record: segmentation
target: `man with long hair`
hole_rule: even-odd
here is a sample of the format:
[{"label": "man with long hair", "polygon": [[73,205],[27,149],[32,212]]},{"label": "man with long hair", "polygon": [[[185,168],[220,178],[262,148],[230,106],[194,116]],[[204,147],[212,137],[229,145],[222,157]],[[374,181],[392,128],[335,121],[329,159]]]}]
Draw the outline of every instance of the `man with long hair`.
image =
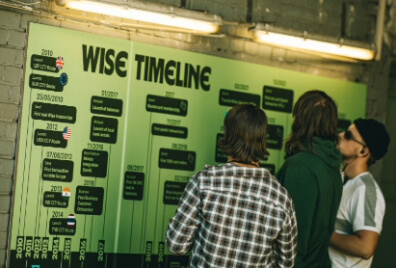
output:
[{"label": "man with long hair", "polygon": [[228,156],[228,163],[213,166],[207,165],[190,179],[179,202],[178,208],[175,215],[170,222],[167,234],[167,243],[170,251],[176,254],[184,254],[191,251],[189,267],[221,268],[246,267],[293,267],[296,254],[297,240],[297,228],[294,208],[292,200],[288,193],[271,174],[268,170],[259,166],[259,161],[267,158],[268,154],[266,146],[267,126],[267,117],[263,110],[256,106],[249,104],[242,104],[234,107],[228,112],[224,120],[225,136],[219,141],[219,145]]},{"label": "man with long hair", "polygon": [[337,107],[335,103],[325,92],[318,90],[312,90],[304,93],[297,101],[293,109],[293,121],[291,134],[285,145],[286,161],[277,173],[277,177],[283,186],[288,190],[294,202],[298,226],[298,243],[296,263],[295,268],[331,267],[328,251],[331,236],[333,232],[335,220],[342,193],[342,181],[340,167],[342,160],[341,154],[336,147],[338,139],[337,125],[338,121]]},{"label": "man with long hair", "polygon": [[387,153],[390,141],[390,137],[384,125],[373,119],[357,119],[348,129],[340,134],[339,148],[343,157],[345,181],[343,188],[343,194],[337,216],[334,233],[331,240],[330,256],[332,261],[333,267],[337,268],[352,267],[366,268],[371,267],[373,256],[376,250],[382,228],[382,223],[385,212],[385,201],[381,190],[368,168]]}]

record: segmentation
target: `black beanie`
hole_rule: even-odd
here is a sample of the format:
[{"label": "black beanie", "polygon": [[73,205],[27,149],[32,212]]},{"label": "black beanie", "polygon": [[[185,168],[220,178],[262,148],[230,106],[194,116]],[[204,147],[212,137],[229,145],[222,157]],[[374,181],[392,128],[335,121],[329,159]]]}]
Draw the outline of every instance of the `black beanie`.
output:
[{"label": "black beanie", "polygon": [[375,160],[379,160],[386,154],[388,150],[388,146],[390,142],[390,137],[384,125],[381,123],[373,119],[364,119],[360,118],[356,120],[355,119],[354,123],[369,149],[371,153]]}]

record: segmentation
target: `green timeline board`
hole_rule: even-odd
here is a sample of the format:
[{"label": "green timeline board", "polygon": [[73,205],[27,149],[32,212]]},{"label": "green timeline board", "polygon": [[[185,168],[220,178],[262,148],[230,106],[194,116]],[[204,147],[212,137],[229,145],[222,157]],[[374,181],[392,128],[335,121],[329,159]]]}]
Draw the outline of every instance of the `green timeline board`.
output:
[{"label": "green timeline board", "polygon": [[365,85],[211,56],[38,24],[30,23],[26,59],[24,88],[17,157],[17,167],[13,205],[9,265],[13,267],[187,267],[188,257],[173,256],[166,247],[165,237],[169,220],[174,215],[179,198],[189,178],[206,164],[216,164],[226,161],[226,157],[217,146],[217,141],[223,134],[223,119],[228,109],[239,103],[253,103],[265,109],[269,119],[268,145],[271,156],[262,165],[275,172],[283,162],[283,144],[292,123],[291,106],[303,92],[310,89],[326,90],[338,103],[340,116],[340,127],[346,127],[351,120],[364,116],[367,93]]}]

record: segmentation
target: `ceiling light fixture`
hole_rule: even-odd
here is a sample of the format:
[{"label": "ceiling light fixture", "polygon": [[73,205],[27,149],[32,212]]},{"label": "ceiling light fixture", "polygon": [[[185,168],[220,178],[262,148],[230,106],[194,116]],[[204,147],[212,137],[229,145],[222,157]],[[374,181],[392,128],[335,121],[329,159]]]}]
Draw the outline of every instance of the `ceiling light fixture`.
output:
[{"label": "ceiling light fixture", "polygon": [[340,43],[335,43],[306,38],[306,36],[299,37],[283,33],[279,30],[266,24],[258,24],[249,30],[252,34],[251,38],[257,42],[264,43],[272,45],[292,48],[302,50],[323,53],[330,55],[367,61],[373,60],[375,56],[375,52],[364,44],[359,44],[359,46],[345,45],[342,39]]},{"label": "ceiling light fixture", "polygon": [[103,2],[80,0],[56,0],[57,4],[66,8],[112,16],[143,22],[156,24],[183,29],[186,29],[192,32],[212,34],[217,33],[220,31],[222,24],[222,19],[220,16],[208,14],[201,12],[164,5],[157,5],[135,1],[130,4],[134,6],[119,6]]}]

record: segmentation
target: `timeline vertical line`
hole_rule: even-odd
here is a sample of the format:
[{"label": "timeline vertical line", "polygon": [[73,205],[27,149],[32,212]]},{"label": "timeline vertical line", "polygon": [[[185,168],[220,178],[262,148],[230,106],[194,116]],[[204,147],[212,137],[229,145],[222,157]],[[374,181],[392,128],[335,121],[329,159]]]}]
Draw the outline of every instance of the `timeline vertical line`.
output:
[{"label": "timeline vertical line", "polygon": [[155,242],[157,238],[157,228],[158,220],[157,222],[158,214],[158,209],[159,205],[158,203],[159,195],[159,191],[161,184],[161,168],[159,168],[159,172],[158,183],[156,199],[156,211],[155,215],[154,236],[154,241],[152,242]]},{"label": "timeline vertical line", "polygon": [[[92,239],[93,237],[93,228],[94,226],[93,221],[94,223],[93,217],[95,216],[91,216],[91,220],[90,235],[90,239],[91,237],[90,241],[89,245],[90,244],[89,250],[92,250],[93,244],[91,240],[94,240]],[[88,250],[88,247],[87,248]]]},{"label": "timeline vertical line", "polygon": [[[25,209],[24,213],[25,213],[24,217],[23,228],[23,236],[25,236],[25,228],[26,222],[27,206],[28,200],[29,188],[30,172],[28,172],[27,178],[26,188],[25,205]],[[30,170],[31,161],[31,157],[29,157],[28,166],[28,171]],[[32,139],[30,140],[34,140],[34,132],[32,132]],[[34,120],[33,122],[32,129],[34,129]],[[32,152],[32,146],[33,146],[31,142],[31,150]],[[22,176],[25,178],[25,175]],[[26,179],[22,180],[25,181],[25,180]],[[30,153],[31,156],[31,152]],[[23,185],[25,185],[24,183]]]},{"label": "timeline vertical line", "polygon": [[39,172],[38,177],[38,186],[37,205],[36,221],[35,232],[35,236],[39,236],[40,227],[41,209],[40,201],[41,199],[43,188],[43,184],[41,179],[40,178],[40,170],[42,170],[42,161],[41,161],[43,158],[43,147],[41,147],[41,160]]},{"label": "timeline vertical line", "polygon": [[[124,110],[125,111],[124,118],[124,128],[122,148],[123,148],[122,152],[121,165],[120,169],[121,171],[120,176],[119,193],[123,193],[123,185],[122,181],[123,175],[125,172],[125,163],[127,135],[128,132],[127,129],[128,124],[127,124],[129,117],[129,110],[130,96],[132,76],[130,74],[128,77],[126,97],[126,106]],[[118,248],[119,239],[119,235],[121,208],[122,201],[123,195],[119,196],[118,200],[116,218],[116,223],[115,238],[114,243],[117,248]],[[131,55],[133,55],[133,43],[131,43],[129,50]],[[130,61],[129,64],[128,69],[132,71],[132,62],[134,61]]]},{"label": "timeline vertical line", "polygon": [[106,178],[106,194],[104,195],[106,200],[107,201],[103,200],[104,206],[103,215],[104,219],[103,228],[103,234],[102,232],[103,237],[104,237],[106,221],[106,217],[107,207],[108,196],[109,180],[110,165],[110,161],[111,157],[110,158],[111,153],[111,149],[112,147],[110,144],[109,149],[108,166]]},{"label": "timeline vertical line", "polygon": [[[165,239],[162,241],[166,242],[166,231],[164,236],[164,234],[165,224],[168,228],[169,222],[170,221],[166,222],[165,219],[166,221],[166,213],[167,215],[166,210],[166,204],[164,204],[164,209],[163,218],[162,223],[163,221],[161,235],[161,239]],[[164,190],[164,195],[165,193],[165,188]]]},{"label": "timeline vertical line", "polygon": [[49,235],[49,230],[48,226],[49,220],[48,216],[49,214],[49,210],[47,207],[46,211],[47,209],[46,219],[45,230],[45,234],[43,234],[49,236],[50,234]]},{"label": "timeline vertical line", "polygon": [[[133,237],[132,239],[133,235],[133,228],[129,229],[131,230],[130,236],[129,240],[130,238],[129,247],[129,251],[127,252],[132,253],[132,245]],[[134,210],[135,202],[136,201],[132,201],[132,206],[131,221],[131,227],[133,227]]]},{"label": "timeline vertical line", "polygon": [[[25,182],[25,171],[27,160],[26,162],[27,157],[27,153],[28,149],[27,148],[29,131],[30,129],[31,128],[27,127],[26,131],[25,152],[24,159],[24,163],[22,173],[22,185],[26,185]],[[24,189],[22,186],[20,205],[19,221],[18,228],[18,235],[20,234],[21,222],[22,211],[23,195]],[[28,89],[30,89],[29,93],[29,104],[30,102],[29,109],[30,112],[32,106],[31,101],[31,88]],[[30,116],[28,116],[26,125],[29,126],[30,120]],[[31,156],[32,145],[30,147],[30,154]],[[18,173],[18,169],[16,165],[16,173]],[[17,160],[19,163],[19,152],[18,155],[18,160]],[[26,207],[25,209],[25,217],[26,215]],[[24,227],[23,229],[23,235],[24,233]],[[19,145],[17,148],[19,149]],[[34,120],[33,123],[34,125]],[[30,157],[29,160],[30,162]]]},{"label": "timeline vertical line", "polygon": [[84,215],[84,227],[83,234],[83,238],[84,238],[88,237],[86,235],[86,231],[87,219],[87,215]]},{"label": "timeline vertical line", "polygon": [[[141,240],[141,250],[144,251],[145,247],[144,243],[146,238],[146,230],[145,226],[147,215],[149,200],[148,195],[149,191],[149,187],[150,173],[151,167],[150,169],[151,161],[151,153],[153,138],[151,134],[151,131],[149,131],[149,135],[147,151],[147,158],[146,163],[147,173],[145,185],[147,185],[147,187],[145,187],[144,196],[143,207],[145,207],[144,211],[143,209],[142,225],[140,225],[144,228],[142,233]],[[150,113],[149,125],[149,129],[150,128],[152,121],[152,113]]]}]

